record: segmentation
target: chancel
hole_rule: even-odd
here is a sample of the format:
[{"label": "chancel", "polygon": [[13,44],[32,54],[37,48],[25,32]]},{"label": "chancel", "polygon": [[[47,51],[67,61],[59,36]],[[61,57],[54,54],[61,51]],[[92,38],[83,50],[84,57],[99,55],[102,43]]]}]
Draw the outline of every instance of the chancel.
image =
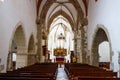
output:
[{"label": "chancel", "polygon": [[120,74],[120,36],[119,38],[120,32],[120,9],[119,11],[120,4],[120,0],[0,0],[0,39],[0,80],[115,80],[119,80]]}]

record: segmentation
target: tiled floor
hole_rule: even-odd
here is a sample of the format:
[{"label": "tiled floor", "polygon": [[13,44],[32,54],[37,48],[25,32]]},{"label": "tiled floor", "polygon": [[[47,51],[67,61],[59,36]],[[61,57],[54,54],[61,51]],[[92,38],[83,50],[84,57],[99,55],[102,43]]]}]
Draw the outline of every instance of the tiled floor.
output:
[{"label": "tiled floor", "polygon": [[65,74],[64,67],[60,68],[58,68],[57,80],[69,80],[66,73]]}]

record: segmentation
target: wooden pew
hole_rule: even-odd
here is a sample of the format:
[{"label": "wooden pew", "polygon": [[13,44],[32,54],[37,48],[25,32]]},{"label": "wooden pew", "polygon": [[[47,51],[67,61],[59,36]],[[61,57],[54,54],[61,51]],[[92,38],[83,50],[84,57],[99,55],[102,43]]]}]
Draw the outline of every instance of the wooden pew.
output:
[{"label": "wooden pew", "polygon": [[10,72],[0,74],[0,80],[2,79],[5,80],[55,80],[56,78],[56,76],[58,64],[54,63],[39,63],[41,64],[36,64],[26,67],[18,69],[13,71],[8,71]]},{"label": "wooden pew", "polygon": [[89,78],[85,77],[83,78],[73,79],[76,80],[120,80],[120,78],[106,78],[96,77],[98,78],[92,77],[87,77]]},{"label": "wooden pew", "polygon": [[20,78],[16,77],[0,77],[0,80],[52,80],[54,79],[46,78],[37,78],[25,77],[18,77]]},{"label": "wooden pew", "polygon": [[68,75],[70,79],[74,80],[75,78],[75,80],[79,78],[84,78],[82,77],[87,78],[87,77],[94,78],[98,78],[96,77],[103,78],[108,78],[109,77],[110,78],[117,77],[117,72],[107,71],[103,69],[93,66],[85,64],[81,65],[83,64],[77,64],[79,63],[75,64],[65,64],[65,70]]}]

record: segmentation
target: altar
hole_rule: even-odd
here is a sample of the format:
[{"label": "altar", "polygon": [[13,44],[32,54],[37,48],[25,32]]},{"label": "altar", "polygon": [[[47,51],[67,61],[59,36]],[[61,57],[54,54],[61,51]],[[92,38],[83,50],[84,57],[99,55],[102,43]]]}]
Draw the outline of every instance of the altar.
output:
[{"label": "altar", "polygon": [[56,57],[56,62],[59,63],[64,63],[65,62],[65,58],[63,57]]},{"label": "altar", "polygon": [[65,58],[63,57],[56,57],[56,63],[58,63],[58,66],[61,67],[62,67],[62,66],[65,62]]},{"label": "altar", "polygon": [[67,49],[61,48],[58,48],[54,49],[55,62],[56,62],[60,64],[64,63],[66,59],[65,58],[66,54],[67,56]]}]

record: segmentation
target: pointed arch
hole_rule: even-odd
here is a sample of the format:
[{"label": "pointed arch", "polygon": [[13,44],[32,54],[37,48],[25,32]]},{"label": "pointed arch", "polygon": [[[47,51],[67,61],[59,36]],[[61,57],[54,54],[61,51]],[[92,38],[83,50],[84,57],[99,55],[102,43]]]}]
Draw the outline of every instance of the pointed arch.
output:
[{"label": "pointed arch", "polygon": [[31,65],[35,63],[36,62],[36,58],[35,47],[35,43],[33,34],[32,33],[29,39],[28,48],[28,52],[27,65]]},{"label": "pointed arch", "polygon": [[105,41],[109,42],[110,47],[110,61],[111,59],[112,54],[111,56],[112,53],[111,52],[112,51],[111,42],[109,35],[109,34],[108,30],[103,26],[105,25],[98,24],[96,29],[95,32],[93,39],[91,50],[91,64],[95,66],[98,66],[99,64],[99,57],[98,48],[100,43]]},{"label": "pointed arch", "polygon": [[[27,46],[26,48],[26,42],[25,31],[23,26],[21,22],[19,22],[15,27],[13,31],[12,36],[10,41],[9,50],[8,57],[7,62],[8,60],[7,66],[7,70],[9,70],[13,69],[13,67],[17,68],[23,66],[27,65],[26,64],[26,56],[20,56],[22,55],[26,55],[27,51],[26,53]],[[13,66],[13,63],[12,58],[14,52],[17,56],[15,64],[17,66]],[[22,62],[20,59],[21,57],[23,60]]]},{"label": "pointed arch", "polygon": [[[50,27],[50,26],[53,21],[57,16],[61,15],[61,10],[60,10],[53,15],[52,16],[49,20],[48,25],[48,31]],[[74,30],[74,23],[70,17],[71,16],[68,16],[63,10],[62,12],[62,16],[66,18],[69,22],[72,27],[72,30]]]},{"label": "pointed arch", "polygon": [[28,48],[28,54],[35,54],[35,43],[33,34],[32,33],[29,39]]}]

